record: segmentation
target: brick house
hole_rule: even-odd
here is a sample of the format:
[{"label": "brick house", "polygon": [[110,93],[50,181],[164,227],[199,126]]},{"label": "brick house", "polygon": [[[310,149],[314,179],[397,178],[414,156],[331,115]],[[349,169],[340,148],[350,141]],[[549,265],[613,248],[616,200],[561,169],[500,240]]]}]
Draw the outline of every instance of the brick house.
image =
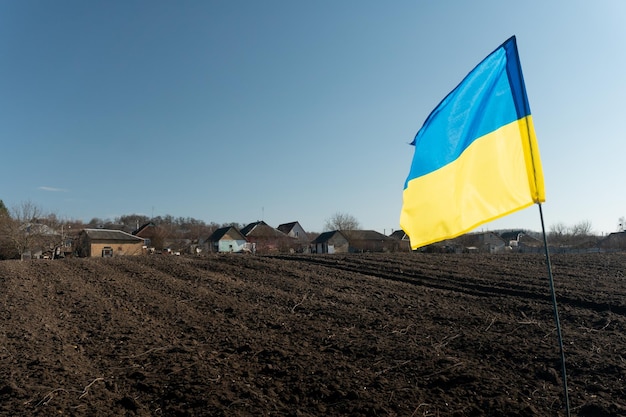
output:
[{"label": "brick house", "polygon": [[76,244],[76,251],[79,257],[106,257],[132,255],[140,255],[144,253],[144,239],[119,230],[103,229],[83,229],[79,235]]}]

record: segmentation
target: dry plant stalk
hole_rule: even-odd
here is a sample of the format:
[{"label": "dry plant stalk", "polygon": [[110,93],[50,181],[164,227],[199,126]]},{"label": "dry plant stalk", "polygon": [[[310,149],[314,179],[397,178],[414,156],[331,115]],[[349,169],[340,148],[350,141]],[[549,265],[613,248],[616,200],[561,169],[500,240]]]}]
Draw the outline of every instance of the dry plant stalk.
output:
[{"label": "dry plant stalk", "polygon": [[101,377],[95,379],[86,386],[83,389],[82,393],[79,397],[79,399],[82,399],[86,394],[87,396],[90,387],[95,383],[99,381],[103,381],[105,379]]}]

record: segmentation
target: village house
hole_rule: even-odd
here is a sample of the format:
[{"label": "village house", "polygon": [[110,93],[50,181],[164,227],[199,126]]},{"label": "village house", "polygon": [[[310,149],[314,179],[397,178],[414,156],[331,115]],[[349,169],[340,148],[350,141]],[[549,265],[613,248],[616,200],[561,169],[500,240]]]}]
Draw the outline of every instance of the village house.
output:
[{"label": "village house", "polygon": [[499,253],[507,250],[507,243],[497,233],[491,232],[476,232],[462,235],[454,238],[440,241],[417,249],[422,252],[439,253]]},{"label": "village house", "polygon": [[249,224],[242,229],[241,232],[249,243],[255,248],[255,252],[262,253],[287,252],[293,246],[295,239],[280,231],[268,225],[263,221],[258,221]]},{"label": "village house", "polygon": [[393,232],[389,235],[390,238],[395,240],[398,241],[398,250],[401,251],[411,251],[410,240],[409,236],[401,229],[400,229]]},{"label": "village house", "polygon": [[528,233],[522,230],[513,230],[515,231],[502,232],[500,236],[508,246],[509,249],[515,252],[534,253],[544,252],[543,241],[532,236]]},{"label": "village house", "polygon": [[233,226],[229,226],[216,229],[206,241],[207,250],[210,252],[221,253],[228,252],[237,253],[248,249],[247,241],[244,235]]},{"label": "village house", "polygon": [[497,233],[491,232],[477,232],[475,233],[471,233],[460,236],[453,241],[463,246],[465,252],[497,253],[504,252],[508,242],[505,242]]},{"label": "village house", "polygon": [[76,242],[76,253],[82,257],[106,257],[130,255],[140,255],[145,252],[144,243],[144,239],[119,230],[103,229],[83,229],[80,233]]},{"label": "village house", "polygon": [[312,252],[320,254],[347,253],[349,249],[349,240],[338,230],[322,232],[311,242]]},{"label": "village house", "polygon": [[277,229],[293,239],[292,241],[293,247],[289,248],[290,250],[295,252],[302,253],[309,252],[310,245],[309,244],[310,240],[307,233],[299,223],[300,222],[295,221],[295,222],[286,223],[279,225]]},{"label": "village house", "polygon": [[399,245],[397,241],[383,234],[373,230],[350,230],[342,232],[347,236],[350,246],[349,251],[353,253],[358,252],[393,252],[397,251]]},{"label": "village house", "polygon": [[609,251],[623,250],[626,249],[626,232],[624,231],[617,232],[611,233],[604,238],[598,243],[598,248]]},{"label": "village house", "polygon": [[397,251],[399,247],[398,241],[378,232],[371,230],[335,230],[322,233],[315,238],[311,243],[312,249],[315,253],[349,253],[372,252],[390,252]]},{"label": "village house", "polygon": [[[155,247],[155,243],[159,243],[159,237],[160,235],[158,227],[152,222],[148,222],[139,227],[139,228],[131,233],[136,236],[144,239],[144,245],[147,247]],[[161,249],[161,247],[158,248]]]}]

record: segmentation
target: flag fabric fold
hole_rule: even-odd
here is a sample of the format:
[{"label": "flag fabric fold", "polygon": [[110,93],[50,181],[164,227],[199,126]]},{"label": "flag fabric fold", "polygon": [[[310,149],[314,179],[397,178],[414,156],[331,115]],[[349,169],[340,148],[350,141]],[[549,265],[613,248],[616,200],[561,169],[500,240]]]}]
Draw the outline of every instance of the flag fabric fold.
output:
[{"label": "flag fabric fold", "polygon": [[413,249],[466,233],[478,226],[545,200],[545,193],[541,161],[514,35],[489,55],[468,74],[455,89],[447,95],[428,117],[412,143],[415,147],[413,161],[404,186],[400,225],[410,238]]}]

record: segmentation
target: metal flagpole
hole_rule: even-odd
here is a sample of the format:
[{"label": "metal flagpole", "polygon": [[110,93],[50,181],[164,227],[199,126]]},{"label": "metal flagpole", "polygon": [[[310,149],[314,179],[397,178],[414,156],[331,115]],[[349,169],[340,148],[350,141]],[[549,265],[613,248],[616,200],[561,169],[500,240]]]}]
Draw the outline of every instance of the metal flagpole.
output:
[{"label": "metal flagpole", "polygon": [[543,237],[545,252],[551,294],[552,298],[554,314],[556,325],[561,358],[563,386],[566,416],[570,417],[570,411],[567,381],[567,376],[564,350],[557,304],[556,296],[554,288],[554,283],[550,258],[549,253],[542,209],[541,203],[538,203],[540,215]]}]

